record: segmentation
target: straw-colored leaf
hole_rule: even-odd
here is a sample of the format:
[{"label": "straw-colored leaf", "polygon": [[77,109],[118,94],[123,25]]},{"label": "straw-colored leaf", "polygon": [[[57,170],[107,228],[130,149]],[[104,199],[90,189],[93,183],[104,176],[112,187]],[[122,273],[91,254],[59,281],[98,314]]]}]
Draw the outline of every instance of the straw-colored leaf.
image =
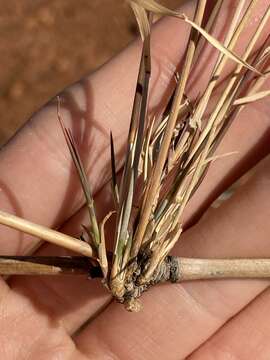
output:
[{"label": "straw-colored leaf", "polygon": [[112,211],[108,213],[102,221],[100,225],[100,243],[98,249],[98,255],[100,266],[105,280],[107,278],[108,270],[108,262],[106,249],[105,236],[105,225],[106,223],[115,212],[116,211]]},{"label": "straw-colored leaf", "polygon": [[243,97],[240,98],[234,101],[233,105],[242,105],[251,103],[262,99],[268,96],[270,96],[270,90],[266,90],[254,94]]},{"label": "straw-colored leaf", "polygon": [[181,16],[180,14],[180,18],[184,19],[184,21],[188,23],[205,37],[205,38],[208,42],[222,53],[239,64],[260,75],[264,75],[262,73],[242,59],[240,57],[230,50],[223,45],[216,39],[208,33],[201,27],[189,19],[186,15],[182,14]]},{"label": "straw-colored leaf", "polygon": [[111,163],[112,181],[112,191],[116,207],[118,206],[119,202],[119,193],[117,181],[116,168],[115,154],[113,136],[111,131],[110,136],[110,145]]},{"label": "straw-colored leaf", "polygon": [[161,5],[155,1],[153,0],[129,0],[130,4],[135,3],[147,10],[152,12],[155,13],[162,15],[174,16],[178,16],[178,12],[170,9],[166,7]]},{"label": "straw-colored leaf", "polygon": [[245,61],[240,57],[230,50],[223,45],[200,26],[188,18],[185,14],[174,11],[167,8],[159,4],[153,0],[131,0],[146,9],[155,13],[163,15],[173,16],[185,21],[185,22],[189,24],[195,29],[213,46],[222,53],[239,64],[260,75],[263,75],[259,71]]},{"label": "straw-colored leaf", "polygon": [[[172,135],[173,135],[179,112],[183,98],[186,84],[192,64],[194,54],[197,40],[197,35],[193,32],[191,32],[185,60],[180,78],[176,88],[168,121],[155,166],[149,180],[147,188],[145,192],[139,221],[135,234],[131,252],[131,256],[136,256],[138,253],[150,218],[157,205],[157,201],[159,196],[159,192],[161,188],[161,184],[160,182],[162,177],[164,166],[167,160],[167,155],[170,147]],[[206,0],[200,0],[195,14],[195,18],[199,24],[201,23],[206,5]],[[156,4],[154,0],[150,0],[151,5]]]},{"label": "straw-colored leaf", "polygon": [[142,39],[143,40],[145,40],[150,34],[150,25],[148,20],[147,13],[145,9],[134,2],[131,2],[131,6],[135,15],[138,25]]},{"label": "straw-colored leaf", "polygon": [[77,147],[73,138],[72,134],[69,129],[65,128],[61,118],[60,109],[60,100],[58,97],[58,105],[57,112],[58,120],[62,129],[66,142],[72,158],[74,164],[78,174],[85,197],[91,223],[91,231],[93,235],[93,242],[97,248],[100,241],[100,236],[98,224],[96,214],[93,197],[91,192],[91,188],[86,175]]}]

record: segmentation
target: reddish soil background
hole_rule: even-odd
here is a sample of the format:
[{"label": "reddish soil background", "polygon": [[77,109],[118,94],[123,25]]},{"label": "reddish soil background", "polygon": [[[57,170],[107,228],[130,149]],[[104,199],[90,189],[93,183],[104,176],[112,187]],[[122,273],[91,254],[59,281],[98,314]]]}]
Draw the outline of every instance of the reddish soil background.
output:
[{"label": "reddish soil background", "polygon": [[[60,0],[0,0],[1,9],[0,20],[0,64],[1,68],[0,79],[0,110],[1,116],[0,125],[0,144],[6,142],[23,123],[38,109],[62,89],[100,66],[118,52],[137,36],[136,24],[130,8],[124,0],[78,0],[74,1]],[[172,8],[176,7],[180,0],[164,0],[160,2]]]}]

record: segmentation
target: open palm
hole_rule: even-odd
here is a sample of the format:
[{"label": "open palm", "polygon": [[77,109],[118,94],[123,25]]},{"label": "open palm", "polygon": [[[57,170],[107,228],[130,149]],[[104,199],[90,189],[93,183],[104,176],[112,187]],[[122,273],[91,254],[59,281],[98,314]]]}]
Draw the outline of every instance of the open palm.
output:
[{"label": "open palm", "polygon": [[[269,318],[270,294],[267,280],[245,280],[205,281],[155,287],[143,295],[143,311],[135,314],[127,313],[122,306],[112,301],[109,295],[99,282],[79,276],[51,277],[17,277],[0,281],[0,359],[185,359],[268,359],[270,351]],[[49,227],[58,227],[64,232],[79,235],[82,224],[88,224],[87,214],[82,206],[83,199],[78,180],[56,117],[56,103],[52,101],[32,118],[24,127],[0,152],[0,199],[1,209]],[[95,73],[69,88],[62,95],[63,104],[62,113],[66,126],[71,128],[80,150],[94,191],[99,215],[103,216],[110,206],[109,163],[109,131],[113,132],[120,164],[122,158],[129,122],[138,62],[139,43],[135,43]],[[269,224],[269,204],[270,159],[266,158],[249,179],[234,196],[217,209],[210,209],[201,220],[183,234],[175,252],[184,256],[197,257],[270,257]],[[186,212],[186,224],[193,224],[207,208],[213,199],[242,174],[269,153],[270,100],[264,100],[246,108],[236,120],[219,149],[219,153],[238,151],[236,155],[215,163]],[[171,85],[175,67],[183,54],[188,36],[188,27],[175,19],[165,19],[156,26],[153,35],[153,70],[150,109],[157,111]],[[44,255],[66,255],[63,249],[44,244],[37,249],[37,240],[1,226],[0,251],[2,255],[24,254],[35,248],[36,253]],[[214,62],[213,49],[207,46],[203,52],[190,84],[190,96],[195,96],[204,87]],[[225,30],[234,1],[226,1],[215,35],[220,36]],[[261,0],[245,34],[247,39],[256,20],[270,4],[268,0]],[[193,14],[193,1],[183,8],[184,13]]]}]

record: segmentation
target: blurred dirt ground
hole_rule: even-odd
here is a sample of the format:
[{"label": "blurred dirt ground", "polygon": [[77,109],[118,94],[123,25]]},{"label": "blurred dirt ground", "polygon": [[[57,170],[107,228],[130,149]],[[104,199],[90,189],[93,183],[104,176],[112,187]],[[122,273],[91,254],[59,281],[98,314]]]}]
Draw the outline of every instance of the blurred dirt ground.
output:
[{"label": "blurred dirt ground", "polygon": [[[137,34],[135,20],[125,0],[78,0],[74,1],[60,0],[0,0],[1,9],[0,20],[0,50],[1,54],[0,61],[1,68],[0,79],[0,144],[4,143],[33,113],[67,85],[72,83],[89,73],[106,61],[130,42]],[[173,8],[181,1],[178,0],[163,0],[162,3]]]}]

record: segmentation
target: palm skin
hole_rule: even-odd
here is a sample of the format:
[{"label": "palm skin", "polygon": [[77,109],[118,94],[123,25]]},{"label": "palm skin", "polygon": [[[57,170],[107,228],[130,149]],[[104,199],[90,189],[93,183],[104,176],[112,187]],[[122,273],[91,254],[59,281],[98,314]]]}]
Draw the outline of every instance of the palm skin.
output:
[{"label": "palm skin", "polygon": [[[0,282],[0,359],[182,359],[269,359],[269,314],[270,296],[267,280],[241,280],[212,281],[158,286],[143,295],[143,310],[136,314],[127,313],[122,306],[111,301],[110,296],[98,281],[87,280],[83,277],[14,277]],[[56,105],[53,101],[36,114],[24,127],[0,152],[1,191],[0,196],[1,209],[50,227],[60,227],[63,232],[78,234],[82,223],[87,224],[87,214],[82,206],[83,199],[75,172],[56,118]],[[110,206],[109,165],[109,130],[113,131],[118,155],[122,158],[130,113],[138,64],[138,43],[135,43],[94,74],[68,89],[63,93],[64,104],[62,115],[67,126],[71,127],[80,148],[94,192],[99,215],[105,214]],[[270,257],[270,244],[268,234],[270,210],[268,205],[270,160],[267,156],[258,166],[252,177],[237,192],[234,196],[217,209],[210,209],[198,223],[185,232],[175,250],[176,254],[193,257]],[[216,163],[212,166],[206,179],[186,211],[186,224],[192,224],[226,186],[268,154],[270,107],[267,99],[246,108],[237,119],[219,148],[219,154],[237,150],[238,154]],[[184,51],[188,28],[175,19],[166,19],[154,29],[152,92],[149,106],[154,110],[162,102],[164,92],[170,86],[174,68]],[[0,247],[2,255],[23,254],[35,245],[37,240],[1,226]],[[202,73],[200,67],[193,73],[191,96],[196,95],[203,86],[211,70],[212,51],[209,47],[203,51],[201,62],[208,65]],[[224,31],[233,1],[224,4],[223,15],[215,34]],[[46,255],[66,254],[65,250],[44,244],[35,253]],[[260,16],[270,2],[260,1],[254,17]],[[194,5],[190,3],[182,9],[186,14],[192,14]],[[247,37],[255,23],[251,22],[245,36]]]}]

